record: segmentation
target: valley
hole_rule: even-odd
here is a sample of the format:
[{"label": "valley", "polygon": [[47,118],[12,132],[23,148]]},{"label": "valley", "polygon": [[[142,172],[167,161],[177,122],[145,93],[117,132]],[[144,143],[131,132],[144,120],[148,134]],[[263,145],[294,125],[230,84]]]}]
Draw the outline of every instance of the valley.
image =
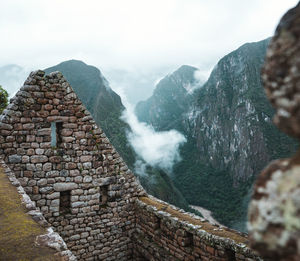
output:
[{"label": "valley", "polygon": [[246,232],[247,208],[251,193],[253,183],[257,175],[267,163],[274,159],[288,157],[296,150],[297,142],[283,134],[272,124],[273,109],[267,100],[261,82],[260,73],[264,60],[269,39],[258,42],[245,44],[221,59],[214,68],[208,80],[203,84],[199,84],[191,94],[186,87],[196,84],[194,74],[197,69],[190,66],[183,66],[173,73],[167,76],[158,83],[151,98],[136,105],[136,113],[140,121],[148,123],[158,131],[175,129],[184,134],[188,141],[180,147],[180,153],[182,160],[174,165],[173,172],[173,180],[176,186],[190,204],[199,206],[209,209],[219,221],[225,225]]},{"label": "valley", "polygon": [[[164,169],[154,164],[149,163],[139,154],[135,150],[129,139],[129,134],[133,131],[123,115],[125,108],[120,96],[112,89],[100,70],[79,60],[72,60],[66,61],[45,70],[48,74],[55,71],[61,71],[92,115],[96,122],[104,131],[112,143],[131,169],[135,171],[139,180],[148,193],[188,211],[199,213],[211,218],[210,213],[222,224],[241,231],[246,232],[247,207],[251,196],[252,186],[257,174],[270,160],[286,157],[293,153],[297,145],[296,141],[279,132],[271,123],[273,111],[266,98],[261,84],[260,73],[269,39],[258,42],[246,44],[222,58],[217,64],[206,82],[200,81],[195,76],[199,70],[195,67],[187,65],[182,66],[159,81],[154,90],[153,94],[149,99],[139,102],[135,108],[135,113],[139,121],[150,126],[157,133],[174,130],[184,135],[187,141],[179,146],[180,160],[172,163],[172,169]],[[135,169],[137,160],[144,165],[145,175],[140,175]],[[12,66],[20,71],[22,67]]]}]

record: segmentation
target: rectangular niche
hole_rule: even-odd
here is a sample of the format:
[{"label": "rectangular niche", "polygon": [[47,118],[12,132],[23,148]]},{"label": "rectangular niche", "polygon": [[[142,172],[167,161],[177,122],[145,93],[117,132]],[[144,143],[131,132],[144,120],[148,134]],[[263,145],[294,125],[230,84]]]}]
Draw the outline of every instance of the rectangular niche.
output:
[{"label": "rectangular niche", "polygon": [[154,229],[157,231],[159,231],[161,227],[161,218],[156,216],[154,225]]},{"label": "rectangular niche", "polygon": [[235,253],[236,252],[231,249],[225,249],[225,255],[227,260],[232,261],[236,261]]},{"label": "rectangular niche", "polygon": [[108,198],[108,185],[102,185],[104,186],[100,186],[100,204],[101,206],[105,206],[107,204]]},{"label": "rectangular niche", "polygon": [[193,234],[187,231],[186,232],[186,236],[184,245],[187,247],[193,247],[194,244],[193,239]]},{"label": "rectangular niche", "polygon": [[60,214],[66,214],[71,213],[71,190],[66,190],[68,191],[61,191],[60,194],[60,206],[59,210]]}]

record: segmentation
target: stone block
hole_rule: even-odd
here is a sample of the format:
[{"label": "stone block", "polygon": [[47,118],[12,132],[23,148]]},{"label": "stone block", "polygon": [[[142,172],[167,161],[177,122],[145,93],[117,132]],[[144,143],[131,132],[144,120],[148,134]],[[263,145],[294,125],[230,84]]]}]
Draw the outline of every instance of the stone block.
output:
[{"label": "stone block", "polygon": [[31,163],[43,163],[48,161],[48,157],[44,155],[33,155],[32,157],[31,155],[30,161],[31,159]]},{"label": "stone block", "polygon": [[93,156],[91,155],[84,155],[80,157],[80,161],[83,163],[84,162],[91,162],[93,158]]},{"label": "stone block", "polygon": [[84,184],[85,183],[89,183],[93,181],[91,180],[93,180],[91,176],[85,176],[83,179]]},{"label": "stone block", "polygon": [[73,190],[78,188],[78,184],[74,183],[56,183],[55,185],[54,183],[54,187],[53,185],[55,191],[59,191],[60,193],[60,191]]},{"label": "stone block", "polygon": [[23,127],[24,130],[31,130],[35,128],[35,127],[34,123],[26,123],[28,124],[24,124]]},{"label": "stone block", "polygon": [[54,192],[50,194],[47,194],[46,197],[48,199],[56,199],[60,197],[60,193],[58,192]]},{"label": "stone block", "polygon": [[1,122],[0,123],[0,130],[12,130],[13,128],[13,126],[12,125]]},{"label": "stone block", "polygon": [[43,171],[46,171],[47,172],[52,170],[52,163],[46,162],[48,163],[43,164]]},{"label": "stone block", "polygon": [[45,179],[41,178],[43,179],[39,179],[37,182],[37,186],[45,186],[47,183],[47,179],[43,178]]},{"label": "stone block", "polygon": [[108,185],[116,183],[116,177],[112,176],[114,177],[109,177],[96,179],[96,181],[95,182],[100,186]]},{"label": "stone block", "polygon": [[53,201],[52,199],[50,206],[54,207],[58,207],[60,203],[60,200],[58,199],[54,199]]},{"label": "stone block", "polygon": [[77,208],[85,206],[85,202],[79,201],[75,202],[72,202],[71,204],[72,208]]},{"label": "stone block", "polygon": [[20,163],[22,160],[22,156],[18,155],[10,155],[8,158],[9,162],[12,163]]}]

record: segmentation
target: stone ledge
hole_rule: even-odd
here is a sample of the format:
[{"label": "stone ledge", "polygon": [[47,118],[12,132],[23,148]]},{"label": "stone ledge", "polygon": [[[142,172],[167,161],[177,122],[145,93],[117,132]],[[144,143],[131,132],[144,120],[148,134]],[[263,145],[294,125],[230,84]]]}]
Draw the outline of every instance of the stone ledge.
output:
[{"label": "stone ledge", "polygon": [[244,234],[226,227],[211,224],[206,220],[194,214],[186,212],[185,211],[160,200],[152,196],[141,197],[136,200],[136,207],[143,209],[159,218],[163,221],[166,222],[175,229],[182,229],[200,238],[206,245],[214,247],[218,245],[225,249],[230,249],[236,253],[244,256],[253,260],[262,260],[248,245],[248,236]]}]

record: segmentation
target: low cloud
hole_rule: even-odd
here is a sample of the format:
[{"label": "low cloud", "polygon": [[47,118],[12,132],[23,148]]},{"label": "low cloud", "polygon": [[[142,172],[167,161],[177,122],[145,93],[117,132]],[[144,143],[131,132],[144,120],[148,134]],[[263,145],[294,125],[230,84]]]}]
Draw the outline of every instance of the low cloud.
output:
[{"label": "low cloud", "polygon": [[[166,131],[160,132],[155,131],[153,127],[143,122],[139,122],[134,112],[133,106],[127,102],[126,98],[121,89],[116,90],[121,97],[122,101],[126,108],[127,109],[123,112],[122,119],[129,124],[131,128],[131,132],[128,133],[128,139],[130,143],[139,157],[148,164],[154,167],[159,167],[163,169],[168,172],[171,172],[174,164],[175,163],[181,160],[179,149],[180,145],[186,142],[186,138],[182,134],[175,130]],[[136,166],[140,166],[139,168],[141,173],[145,173],[145,169],[144,172],[141,164],[136,164]]]},{"label": "low cloud", "polygon": [[206,71],[200,70],[196,70],[194,73],[193,78],[194,76],[194,82],[183,87],[187,90],[188,94],[192,94],[195,90],[203,86],[204,84],[207,80],[209,76],[210,72],[210,70]]},{"label": "low cloud", "polygon": [[147,170],[147,166],[150,166],[144,161],[139,159],[135,161],[134,168],[134,173],[143,178],[147,178],[147,184],[151,184],[154,185],[156,184],[156,180],[155,176],[152,175],[152,176],[148,174]]},{"label": "low cloud", "polygon": [[194,78],[197,83],[202,83],[202,84],[207,81],[208,78],[210,73],[210,69],[209,71],[197,70],[194,73]]}]

